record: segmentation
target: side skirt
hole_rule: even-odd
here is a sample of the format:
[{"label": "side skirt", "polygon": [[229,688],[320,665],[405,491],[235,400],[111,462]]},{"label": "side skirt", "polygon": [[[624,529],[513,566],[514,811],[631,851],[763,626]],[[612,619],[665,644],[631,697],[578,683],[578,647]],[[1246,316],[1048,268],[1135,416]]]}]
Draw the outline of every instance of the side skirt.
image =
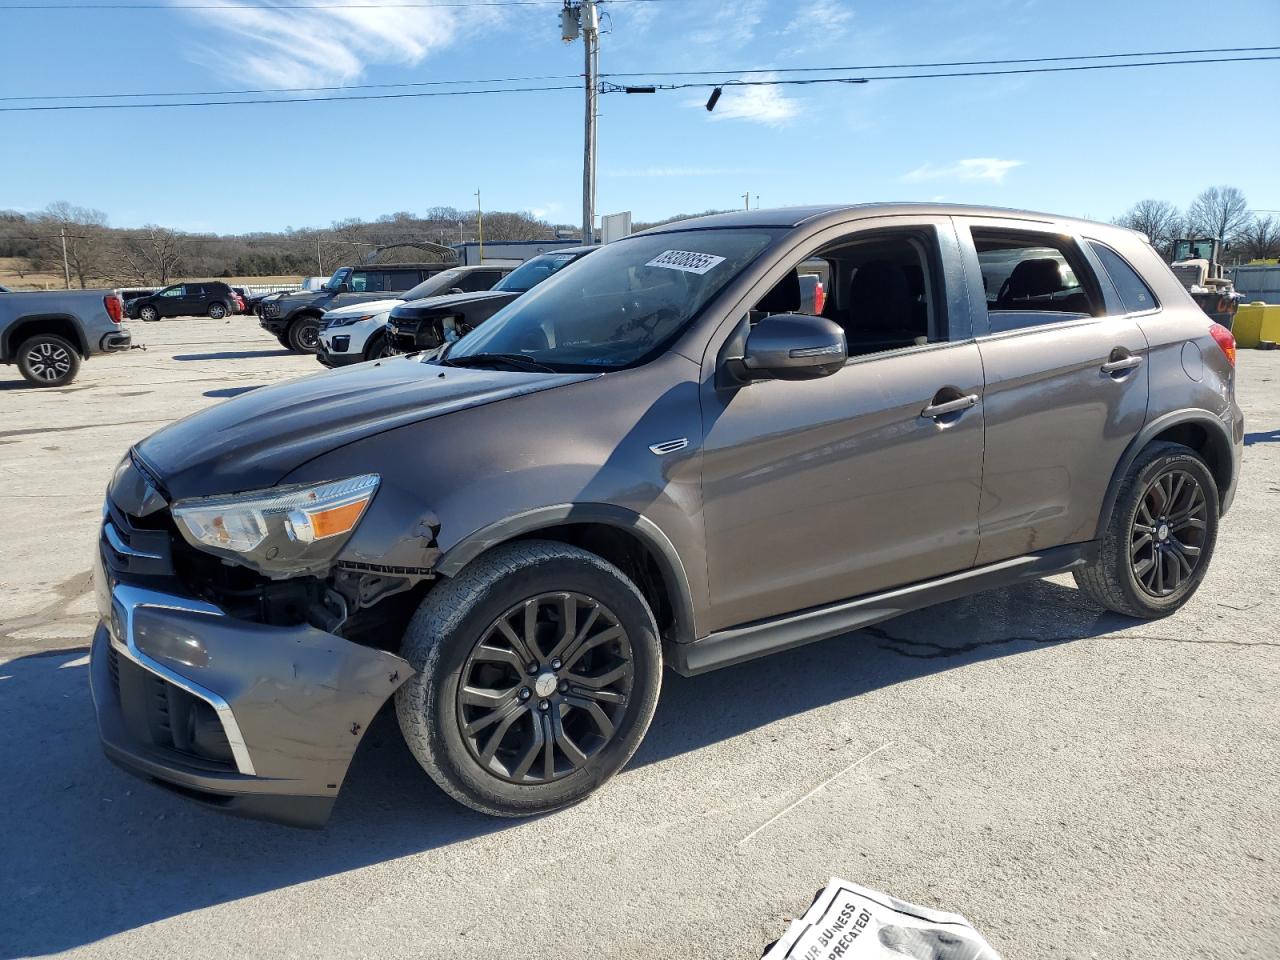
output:
[{"label": "side skirt", "polygon": [[1038,579],[1092,564],[1097,559],[1099,547],[1095,540],[1050,549],[899,588],[719,631],[688,644],[669,643],[666,647],[666,663],[681,675],[692,676],[846,633],[924,607],[1024,581]]}]

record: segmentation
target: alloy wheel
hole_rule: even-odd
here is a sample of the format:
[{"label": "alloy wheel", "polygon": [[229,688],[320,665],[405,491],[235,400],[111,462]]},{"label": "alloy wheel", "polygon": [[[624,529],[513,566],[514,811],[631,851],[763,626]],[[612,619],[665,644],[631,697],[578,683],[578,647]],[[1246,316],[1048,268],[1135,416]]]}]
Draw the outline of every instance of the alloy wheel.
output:
[{"label": "alloy wheel", "polygon": [[28,368],[35,377],[50,382],[56,381],[69,372],[72,362],[69,352],[63,347],[55,343],[43,342],[36,344],[29,349],[26,359]]},{"label": "alloy wheel", "polygon": [[1160,475],[1150,482],[1140,499],[1131,529],[1130,546],[1131,567],[1136,581],[1145,592],[1155,597],[1167,597],[1179,589],[1192,575],[1200,563],[1207,527],[1205,492],[1199,481],[1187,471],[1173,470]]},{"label": "alloy wheel", "polygon": [[486,629],[463,665],[457,695],[457,717],[462,738],[474,759],[491,774],[517,784],[542,784],[561,779],[588,765],[613,739],[627,710],[635,671],[629,637],[614,613],[598,600],[579,593],[556,592],[538,595],[511,607]]},{"label": "alloy wheel", "polygon": [[318,349],[319,341],[319,328],[317,324],[313,323],[304,323],[298,332],[298,343],[301,348],[307,351],[313,352]]}]

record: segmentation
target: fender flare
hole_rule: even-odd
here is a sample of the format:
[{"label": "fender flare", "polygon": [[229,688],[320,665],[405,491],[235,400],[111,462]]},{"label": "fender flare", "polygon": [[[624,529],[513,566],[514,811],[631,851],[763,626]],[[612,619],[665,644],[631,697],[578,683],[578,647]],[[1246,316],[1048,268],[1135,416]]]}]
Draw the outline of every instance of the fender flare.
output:
[{"label": "fender flare", "polygon": [[444,553],[435,568],[438,574],[448,577],[456,576],[467,564],[492,547],[517,537],[567,524],[592,523],[615,527],[630,533],[644,543],[658,564],[674,615],[674,637],[679,643],[696,639],[693,599],[684,565],[672,541],[656,523],[640,514],[615,504],[591,502],[587,503],[554,505],[527,511],[482,527],[461,540]]},{"label": "fender flare", "polygon": [[[1228,427],[1207,411],[1200,409],[1182,409],[1165,414],[1147,423],[1129,444],[1114,470],[1101,509],[1095,536],[1100,538],[1104,533],[1112,513],[1122,480],[1137,457],[1158,435],[1173,427],[1188,424],[1193,424],[1204,428],[1217,455],[1234,470],[1234,462],[1232,458],[1232,441]],[[1225,487],[1219,490],[1220,497],[1226,493]]]},{"label": "fender flare", "polygon": [[12,362],[17,354],[17,349],[22,341],[14,334],[25,324],[31,322],[37,323],[50,320],[69,323],[73,332],[73,343],[83,359],[91,355],[83,324],[78,317],[65,313],[54,313],[26,314],[9,323],[3,334],[3,349],[0,349],[0,356],[6,362]]}]

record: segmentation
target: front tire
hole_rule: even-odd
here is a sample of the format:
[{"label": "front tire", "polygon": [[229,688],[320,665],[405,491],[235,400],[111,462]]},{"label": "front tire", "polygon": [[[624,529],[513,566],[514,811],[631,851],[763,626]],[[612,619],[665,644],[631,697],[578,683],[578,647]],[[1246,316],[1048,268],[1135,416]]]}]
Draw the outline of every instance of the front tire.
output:
[{"label": "front tire", "polygon": [[1219,494],[1213,475],[1198,453],[1180,444],[1160,442],[1143,450],[1125,475],[1102,540],[1099,560],[1094,566],[1073,572],[1077,584],[1084,593],[1104,608],[1135,618],[1152,619],[1171,615],[1191,598],[1205,575],[1216,543],[1219,514]]},{"label": "front tire", "polygon": [[653,613],[635,585],[616,566],[584,550],[552,541],[521,541],[496,547],[427,595],[409,624],[401,652],[417,672],[396,694],[397,716],[408,747],[432,779],[456,801],[493,816],[528,816],[552,811],[580,801],[617,773],[634,754],[652,719],[661,683],[661,649]]},{"label": "front tire", "polygon": [[153,306],[148,305],[142,307],[139,312],[140,319],[146,322],[156,322],[159,318],[158,310]]},{"label": "front tire", "polygon": [[315,354],[319,350],[319,320],[315,317],[303,317],[293,321],[288,329],[288,343],[291,349],[299,352]]},{"label": "front tire", "polygon": [[228,312],[228,308],[222,302],[214,302],[209,305],[207,313],[210,319],[219,320],[225,318]]},{"label": "front tire", "polygon": [[364,349],[364,359],[369,360],[380,359],[396,355],[384,330],[371,335]]},{"label": "front tire", "polygon": [[75,347],[63,337],[51,334],[37,334],[24,341],[18,349],[17,361],[20,372],[27,381],[38,387],[57,387],[65,385],[73,381],[79,370],[81,359]]}]

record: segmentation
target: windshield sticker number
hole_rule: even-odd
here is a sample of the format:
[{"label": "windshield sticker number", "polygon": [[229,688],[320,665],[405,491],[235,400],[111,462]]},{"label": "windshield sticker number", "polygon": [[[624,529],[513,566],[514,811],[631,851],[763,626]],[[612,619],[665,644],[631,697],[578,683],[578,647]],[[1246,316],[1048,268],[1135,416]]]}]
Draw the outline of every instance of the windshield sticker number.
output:
[{"label": "windshield sticker number", "polygon": [[700,275],[705,274],[724,261],[725,257],[703,253],[675,250],[667,250],[646,263],[646,266],[677,270]]}]

